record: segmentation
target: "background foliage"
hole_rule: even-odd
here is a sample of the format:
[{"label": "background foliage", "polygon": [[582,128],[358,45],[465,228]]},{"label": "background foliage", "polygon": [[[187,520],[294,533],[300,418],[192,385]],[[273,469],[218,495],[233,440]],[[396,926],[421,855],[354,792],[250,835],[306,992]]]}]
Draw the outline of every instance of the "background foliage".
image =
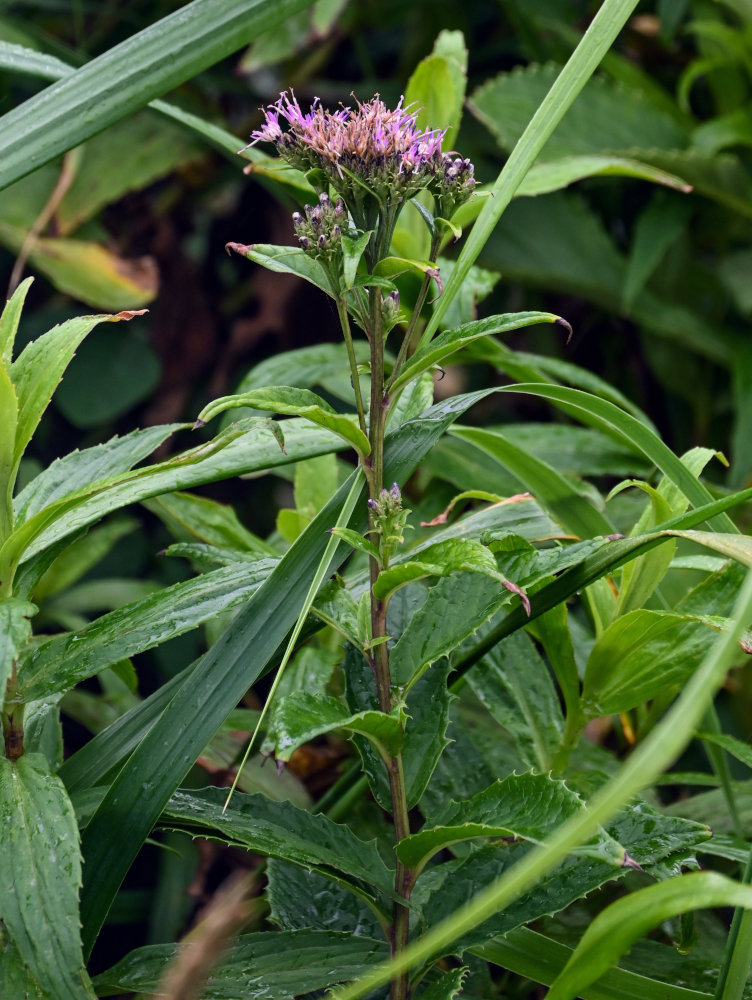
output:
[{"label": "background foliage", "polygon": [[[288,244],[299,181],[252,149],[248,177],[236,152],[260,120],[256,109],[291,84],[302,101],[317,95],[328,105],[377,92],[394,104],[408,83],[431,123],[457,122],[455,146],[474,161],[479,181],[491,183],[598,6],[589,2],[365,3],[319,0],[314,4],[205,4],[192,22],[172,3],[6,3],[0,15],[1,110],[7,112],[0,144],[0,235],[3,285],[34,273],[15,353],[52,326],[88,311],[150,310],[142,319],[99,326],[81,343],[21,464],[21,486],[73,449],[91,448],[119,434],[132,464],[153,452],[166,463],[161,489],[133,485],[132,499],[145,501],[103,521],[35,580],[36,630],[46,636],[34,651],[27,697],[62,695],[62,736],[40,716],[34,747],[56,761],[82,821],[98,809],[96,790],[145,731],[146,714],[130,732],[126,713],[156,691],[148,711],[162,710],[176,674],[206,650],[279,556],[315,518],[330,527],[339,509],[330,499],[348,474],[324,432],[304,427],[286,434],[287,463],[270,434],[236,442],[195,465],[168,464],[178,451],[164,426],[192,420],[209,398],[271,384],[315,386],[338,405],[349,397],[334,316],[320,292],[291,275],[272,273],[222,253],[225,243]],[[744,0],[644,2],[545,148],[441,325],[444,330],[480,315],[539,310],[566,317],[575,331],[569,344],[551,325],[473,342],[434,388],[438,398],[508,382],[560,381],[595,393],[643,419],[678,456],[695,447],[687,462],[693,507],[752,485],[752,356],[750,352],[752,11]],[[414,524],[432,519],[463,489],[508,495],[531,489],[541,506],[530,519],[508,507],[498,519],[478,511],[478,532],[510,528],[531,541],[564,527],[580,538],[653,527],[683,513],[688,501],[654,472],[665,457],[610,432],[605,408],[574,424],[578,398],[541,387],[563,412],[555,421],[541,396],[508,392],[479,396],[466,427],[438,442],[425,430],[426,457],[409,484]],[[679,538],[673,568],[656,599],[650,584],[668,547],[652,550],[621,577],[620,620],[657,615],[655,644],[629,656],[629,672],[608,674],[617,637],[589,634],[585,616],[569,615],[573,646],[562,649],[562,622],[546,617],[532,634],[550,664],[568,661],[555,676],[566,701],[566,672],[583,675],[583,723],[614,715],[610,728],[572,750],[583,796],[592,793],[587,772],[605,770],[648,734],[709,647],[710,628],[686,615],[726,618],[743,575]],[[525,632],[516,633],[521,674],[538,664],[524,725],[507,706],[522,697],[491,654],[471,673],[453,710],[451,738],[420,809],[433,818],[456,789],[477,793],[521,764],[544,770],[553,763],[566,723],[548,669]],[[198,805],[172,801],[160,839],[177,854],[146,844],[117,898],[89,968],[104,971],[136,945],[153,944],[152,964],[109,980],[140,991],[218,883],[252,856],[187,838]],[[732,874],[750,830],[747,777],[751,687],[742,670],[733,672],[717,703],[720,732],[697,744],[653,792],[649,805],[716,828],[716,866]],[[596,909],[618,892],[573,904],[557,923],[547,916],[608,880],[571,855],[577,892],[522,915],[505,939],[468,940],[469,995],[532,996],[530,955],[545,953],[556,975]],[[253,761],[240,786],[351,821],[362,841],[384,832],[350,766],[349,744],[330,737],[299,749],[281,779]],[[356,907],[329,879],[332,857],[321,857],[305,876],[259,840],[243,840],[234,826],[231,841],[270,855],[270,890],[255,915],[303,936],[316,924],[289,910],[289,896],[333,894],[331,922],[305,941],[323,972],[306,989],[326,987],[327,946],[345,961],[338,935],[361,921],[365,940],[378,937],[373,908]],[[240,705],[250,681],[233,646],[221,647],[222,679],[192,695],[206,698],[204,726],[196,729],[190,787],[224,783],[267,690],[264,682],[227,721],[210,699],[217,683],[235,684]],[[699,941],[681,966],[669,938],[688,951],[693,928],[667,909],[666,932],[633,948],[623,972],[711,992],[726,926],[714,914],[697,915]],[[326,687],[337,657],[326,644],[299,652],[281,695]],[[92,60],[91,78],[59,94],[81,131],[45,122],[44,86]],[[271,657],[292,624],[272,602],[258,623],[259,661]],[[92,619],[108,612],[120,644],[103,652],[71,643]],[[425,226],[407,213],[396,246],[405,258],[426,255]],[[664,834],[662,850],[646,841],[645,867],[696,845]],[[354,938],[347,979],[384,957]],[[310,545],[297,565],[301,601],[322,551]],[[649,479],[658,494],[624,489],[603,508],[600,498],[622,479]],[[654,664],[679,646],[684,666],[655,684]],[[168,626],[159,607],[165,585],[185,587]],[[414,442],[395,442],[390,468],[407,471]],[[476,866],[468,884],[485,883],[482,851],[449,862]],[[83,914],[93,927],[107,906],[84,891]],[[374,877],[355,868],[361,846],[339,846],[352,878]],[[87,828],[87,865],[96,868],[100,827]],[[30,770],[33,805],[56,793]],[[32,488],[22,509],[28,518],[50,499]],[[705,886],[709,906],[731,901],[726,887]],[[165,53],[155,79],[142,71],[153,52]],[[139,601],[138,634],[126,619],[133,601]],[[208,813],[223,798],[209,791],[200,801]],[[615,979],[625,995],[650,988]],[[745,531],[750,513],[742,505],[733,520]],[[36,118],[22,108],[39,93]],[[153,24],[151,42],[133,37]]]}]

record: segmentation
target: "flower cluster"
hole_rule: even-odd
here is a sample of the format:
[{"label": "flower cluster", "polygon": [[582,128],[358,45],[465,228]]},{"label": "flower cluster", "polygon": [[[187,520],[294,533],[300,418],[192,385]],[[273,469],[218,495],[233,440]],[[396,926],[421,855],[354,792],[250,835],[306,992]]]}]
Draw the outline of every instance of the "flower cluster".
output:
[{"label": "flower cluster", "polygon": [[319,196],[319,202],[316,206],[306,205],[304,209],[305,214],[294,212],[292,218],[299,245],[308,254],[315,257],[332,258],[339,250],[342,233],[342,226],[346,220],[347,214],[343,199],[338,198],[333,202],[325,192]]},{"label": "flower cluster", "polygon": [[251,144],[261,141],[273,142],[282,157],[293,166],[304,171],[320,170],[334,189],[351,205],[351,199],[362,202],[365,192],[372,192],[380,202],[403,202],[425,187],[454,208],[472,194],[475,183],[472,177],[472,165],[442,152],[441,145],[446,130],[420,130],[417,125],[417,111],[403,107],[403,98],[392,111],[376,96],[367,103],[357,102],[356,108],[344,107],[334,112],[324,109],[316,98],[309,112],[304,113],[291,90],[289,97],[284,91],[277,102],[263,110],[265,118],[264,125],[251,134]]}]

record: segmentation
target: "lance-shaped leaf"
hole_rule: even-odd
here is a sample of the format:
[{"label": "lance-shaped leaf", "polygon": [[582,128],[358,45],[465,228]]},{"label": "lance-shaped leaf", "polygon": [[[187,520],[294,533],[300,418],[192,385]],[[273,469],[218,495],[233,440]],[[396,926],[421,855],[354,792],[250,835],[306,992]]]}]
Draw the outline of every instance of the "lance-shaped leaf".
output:
[{"label": "lance-shaped leaf", "polygon": [[274,719],[275,756],[279,759],[287,761],[297,747],[325,733],[340,730],[359,734],[368,738],[384,759],[394,755],[401,749],[405,719],[404,706],[398,706],[390,713],[368,710],[352,714],[338,699],[328,696],[299,691],[283,698],[275,710]]},{"label": "lance-shaped leaf", "polygon": [[544,323],[557,323],[571,331],[565,320],[553,314],[541,312],[523,312],[495,316],[466,324],[456,329],[445,332],[436,337],[431,343],[417,351],[400,371],[391,388],[394,391],[411,381],[423,372],[440,365],[461,349],[477,340],[529,326]]},{"label": "lance-shaped leaf", "polygon": [[740,884],[716,872],[692,872],[677,878],[673,878],[634,892],[612,904],[592,921],[564,969],[553,983],[548,995],[549,1000],[573,1000],[601,975],[618,962],[619,958],[641,937],[650,929],[668,919],[689,911],[702,908],[737,906],[752,910],[752,887]]},{"label": "lance-shaped leaf", "polygon": [[520,595],[524,604],[528,607],[526,595],[515,585],[510,583],[498,570],[496,562],[490,550],[474,539],[449,539],[420,549],[420,561],[408,560],[380,573],[373,587],[373,594],[380,600],[386,600],[399,588],[411,582],[430,576],[444,577],[457,572],[479,573],[497,581],[505,588]]},{"label": "lance-shaped leaf", "polygon": [[322,265],[316,260],[297,247],[262,244],[245,245],[237,243],[227,243],[226,248],[239,254],[273,272],[291,274],[302,278],[315,286],[332,298],[333,292],[328,276]]},{"label": "lance-shaped leaf", "polygon": [[6,694],[6,686],[12,676],[22,650],[31,634],[31,624],[29,619],[36,613],[37,609],[33,604],[12,598],[0,601],[0,711],[2,711]]},{"label": "lance-shaped leaf", "polygon": [[12,496],[14,483],[15,457],[15,445],[18,414],[18,405],[15,389],[5,366],[0,363],[0,545],[12,529],[13,523]]},{"label": "lance-shaped leaf", "polygon": [[85,973],[79,933],[78,892],[81,880],[81,868],[77,828],[71,804],[60,780],[49,772],[41,755],[26,755],[14,762],[0,757],[0,814],[3,818],[4,847],[0,854],[0,918],[23,961],[46,994],[62,1000],[88,1000],[94,996]]},{"label": "lance-shaped leaf", "polygon": [[374,544],[360,533],[348,528],[335,527],[330,530],[332,534],[341,539],[353,548],[363,553],[368,556],[380,561],[380,556],[378,550]]},{"label": "lance-shaped leaf", "polygon": [[10,366],[12,358],[15,339],[25,298],[34,278],[29,277],[20,284],[6,304],[0,315],[0,360],[6,368]]},{"label": "lance-shaped leaf", "polygon": [[195,791],[179,790],[170,799],[160,819],[161,825],[203,836],[211,836],[265,855],[279,858],[316,870],[345,884],[358,886],[361,882],[391,896],[393,889],[393,872],[387,868],[378,851],[375,841],[362,841],[346,826],[337,824],[321,814],[314,814],[296,807],[289,802],[275,802],[261,794],[251,795],[236,791],[225,811],[226,789],[206,788]]},{"label": "lance-shaped leaf", "polygon": [[[460,804],[453,803],[436,825],[405,838],[396,847],[397,856],[410,868],[421,870],[429,859],[439,851],[461,841],[484,837],[505,837],[540,843],[563,822],[586,807],[583,800],[562,781],[555,780],[548,774],[525,773],[520,775],[512,774]],[[581,853],[619,867],[629,866],[630,862],[624,848],[604,830],[600,831],[579,849]]]},{"label": "lance-shaped leaf", "polygon": [[114,437],[104,443],[79,451],[75,451],[55,460],[30,481],[14,500],[14,512],[17,526],[24,522],[50,504],[82,489],[128,471],[158,448],[169,436],[187,425],[183,424],[168,424],[137,430],[123,437]]},{"label": "lance-shaped leaf", "polygon": [[10,366],[10,376],[16,390],[19,408],[14,457],[18,463],[42,416],[62,375],[80,343],[93,328],[103,322],[117,322],[141,315],[142,311],[128,311],[113,315],[103,315],[79,317],[62,323],[27,345],[21,354]]},{"label": "lance-shaped leaf", "polygon": [[361,455],[366,456],[370,451],[370,445],[367,437],[349,417],[338,413],[318,395],[309,390],[285,386],[277,386],[256,389],[245,393],[221,398],[211,403],[200,412],[198,422],[205,423],[223,411],[237,407],[247,407],[282,414],[302,417],[328,429],[337,434],[356,448]]},{"label": "lance-shaped leaf", "polygon": [[[219,961],[201,995],[203,1000],[225,1000],[229,997],[241,997],[245,1000],[288,1000],[356,978],[387,957],[388,948],[385,942],[341,932],[314,930],[263,932],[242,936]],[[96,977],[95,986],[101,996],[125,991],[151,995],[157,992],[166,966],[177,955],[180,944],[148,946],[136,949],[109,970]]]},{"label": "lance-shaped leaf", "polygon": [[343,258],[343,268],[344,288],[348,290],[353,286],[355,280],[357,268],[373,232],[369,230],[354,239],[344,234],[341,241]]},{"label": "lance-shaped leaf", "polygon": [[583,710],[588,717],[592,717],[626,711],[655,697],[659,692],[680,684],[692,674],[717,637],[716,631],[705,622],[693,616],[642,609],[624,615],[611,624],[598,638],[588,659],[583,688],[582,700]]},{"label": "lance-shaped leaf", "polygon": [[19,696],[26,702],[68,690],[81,681],[114,664],[190,630],[245,601],[268,576],[276,564],[276,560],[264,559],[250,563],[234,564],[170,586],[102,616],[77,633],[55,636],[38,646],[22,665],[19,674]]}]

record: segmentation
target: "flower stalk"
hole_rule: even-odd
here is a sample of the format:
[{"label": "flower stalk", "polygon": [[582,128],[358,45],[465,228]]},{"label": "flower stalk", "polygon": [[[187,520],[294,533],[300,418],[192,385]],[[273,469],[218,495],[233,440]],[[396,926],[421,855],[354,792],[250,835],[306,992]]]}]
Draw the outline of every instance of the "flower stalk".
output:
[{"label": "flower stalk", "polygon": [[[380,262],[389,256],[394,231],[403,207],[422,190],[432,195],[438,216],[447,219],[474,192],[473,164],[441,149],[445,130],[418,128],[418,111],[403,106],[403,99],[391,110],[376,95],[371,101],[328,111],[315,99],[309,111],[304,112],[292,91],[264,110],[264,125],[251,135],[251,143],[271,141],[284,161],[305,172],[318,196],[318,203],[292,215],[299,247],[323,266],[334,298],[347,352],[359,426],[369,439],[370,453],[359,457],[368,484],[369,530],[377,553],[370,556],[370,636],[366,656],[374,677],[379,707],[384,714],[393,711],[401,695],[393,689],[390,670],[387,622],[388,598],[378,599],[373,587],[402,541],[407,515],[398,484],[385,490],[383,479],[384,438],[389,411],[395,400],[389,389],[411,351],[432,278],[438,275],[434,261],[441,242],[439,227],[431,224],[431,249],[421,286],[389,376],[386,371],[385,340],[399,318],[400,302],[398,289],[375,275]],[[409,935],[409,900],[416,874],[398,860],[395,875],[395,900],[389,937],[393,956],[407,948]],[[409,809],[402,756],[399,752],[385,760],[390,790],[395,844],[410,835]],[[351,329],[351,316],[362,329],[370,346],[370,392],[366,411]],[[363,246],[358,272],[364,279],[357,288],[346,278],[343,239],[347,236],[349,246]],[[391,981],[391,1000],[408,1000],[410,991],[406,972]]]}]

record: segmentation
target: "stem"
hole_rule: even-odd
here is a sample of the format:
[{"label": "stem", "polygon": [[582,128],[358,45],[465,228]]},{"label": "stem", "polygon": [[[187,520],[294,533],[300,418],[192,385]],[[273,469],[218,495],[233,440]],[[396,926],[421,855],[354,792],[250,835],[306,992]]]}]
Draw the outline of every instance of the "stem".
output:
[{"label": "stem", "polygon": [[357,363],[346,304],[343,297],[336,296],[337,309],[345,342],[351,373],[351,381],[353,386],[360,429],[365,435],[367,432],[365,412],[360,383]]},{"label": "stem", "polygon": [[[737,907],[734,912],[714,996],[715,1000],[740,1000],[746,983],[752,957],[752,912]],[[752,884],[752,847],[750,850],[742,879],[744,885]]]},{"label": "stem", "polygon": [[[395,362],[391,377],[387,385],[387,392],[395,381],[406,358],[414,352],[412,343],[421,312],[426,300],[432,279],[430,275],[424,275],[423,279],[409,323],[404,335],[397,358]],[[440,236],[433,236],[429,252],[429,261],[433,262],[438,251],[440,243]]]},{"label": "stem", "polygon": [[[384,344],[381,294],[377,287],[370,292],[369,316],[371,355],[371,388],[369,422],[369,436],[371,451],[368,462],[370,469],[366,471],[372,500],[378,500],[383,486],[383,454],[386,411],[389,399],[384,388]],[[413,881],[412,872],[398,861],[395,876],[395,892],[399,899],[394,902],[390,944],[392,956],[398,955],[407,947],[409,930],[409,910],[408,903]],[[386,762],[391,797],[395,844],[410,834],[409,812],[401,753],[397,753]],[[375,679],[380,709],[388,714],[393,708],[392,690],[387,642],[380,642],[373,647],[369,658]],[[386,603],[375,598],[371,588],[371,633],[374,640],[387,636]],[[407,1000],[409,993],[408,973],[404,971],[391,980],[391,1000]],[[372,589],[382,567],[376,558],[371,558],[369,568]],[[377,238],[377,254],[381,249],[381,239]],[[383,235],[380,227],[379,238]]]}]

